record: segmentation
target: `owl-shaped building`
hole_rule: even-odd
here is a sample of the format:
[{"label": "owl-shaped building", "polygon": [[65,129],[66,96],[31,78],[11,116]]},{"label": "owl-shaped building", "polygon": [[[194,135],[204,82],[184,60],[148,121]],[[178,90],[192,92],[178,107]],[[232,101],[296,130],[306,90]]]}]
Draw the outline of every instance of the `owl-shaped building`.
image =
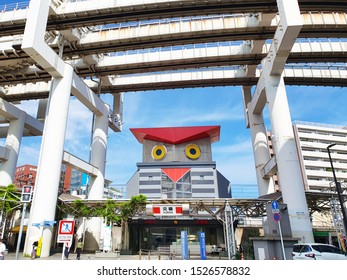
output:
[{"label": "owl-shaped building", "polygon": [[146,196],[150,202],[159,204],[148,204],[146,211],[147,216],[129,221],[129,230],[128,247],[130,251],[135,252],[142,250],[157,250],[161,247],[170,248],[170,253],[179,255],[181,242],[180,233],[185,230],[189,237],[189,252],[199,251],[199,232],[204,232],[206,241],[207,252],[210,252],[213,245],[224,243],[223,225],[215,219],[202,213],[191,214],[191,209],[184,208],[183,203],[198,201],[202,199],[231,198],[230,182],[216,169],[216,164],[212,159],[212,144],[220,139],[220,126],[195,126],[193,127],[136,128],[130,130],[143,146],[143,161],[137,164],[138,169],[127,184],[127,197],[130,198],[135,195],[142,194]]},{"label": "owl-shaped building", "polygon": [[174,127],[152,128],[136,128],[130,129],[136,138],[143,146],[143,161],[137,164],[138,170],[129,181],[127,184],[127,198],[140,194],[145,195],[149,199],[216,198],[231,198],[230,182],[216,169],[216,164],[212,159],[212,143],[219,141],[220,135],[220,126],[195,126],[191,127]]}]

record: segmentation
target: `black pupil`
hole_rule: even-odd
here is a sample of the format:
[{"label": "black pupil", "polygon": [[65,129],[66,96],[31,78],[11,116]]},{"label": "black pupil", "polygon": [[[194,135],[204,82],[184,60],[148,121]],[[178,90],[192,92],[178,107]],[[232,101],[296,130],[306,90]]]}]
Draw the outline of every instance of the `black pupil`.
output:
[{"label": "black pupil", "polygon": [[160,149],[156,151],[156,155],[159,156],[162,154],[162,149],[161,151]]},{"label": "black pupil", "polygon": [[190,151],[191,154],[194,155],[196,154],[196,150],[193,148],[191,148]]}]

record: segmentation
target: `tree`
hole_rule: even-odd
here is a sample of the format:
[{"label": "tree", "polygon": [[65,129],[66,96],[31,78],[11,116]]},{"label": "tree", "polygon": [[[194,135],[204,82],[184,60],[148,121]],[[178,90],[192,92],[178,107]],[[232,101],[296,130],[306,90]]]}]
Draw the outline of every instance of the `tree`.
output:
[{"label": "tree", "polygon": [[64,204],[60,206],[61,211],[67,214],[75,216],[76,218],[81,217],[91,218],[92,217],[102,217],[107,224],[112,223],[116,223],[120,225],[122,221],[125,221],[132,217],[143,210],[146,203],[147,197],[141,194],[137,196],[133,196],[129,201],[121,202],[117,202],[108,198],[105,203],[98,203],[94,204],[87,200],[76,200],[72,203],[68,204]]},{"label": "tree", "polygon": [[0,228],[5,228],[5,232],[8,227],[8,223],[11,219],[9,218],[13,215],[14,211],[19,210],[22,204],[20,201],[20,192],[14,184],[11,184],[6,187],[0,187]]},{"label": "tree", "polygon": [[147,197],[141,194],[133,197],[128,201],[120,202],[113,201],[115,200],[108,199],[103,203],[99,202],[94,204],[92,201],[84,200],[76,200],[71,203],[65,203],[59,206],[60,210],[64,213],[72,215],[76,218],[84,217],[87,218],[98,217],[102,217],[107,224],[116,224],[121,227],[122,241],[122,250],[128,249],[126,240],[128,239],[128,220],[138,214],[145,210],[145,208]]}]

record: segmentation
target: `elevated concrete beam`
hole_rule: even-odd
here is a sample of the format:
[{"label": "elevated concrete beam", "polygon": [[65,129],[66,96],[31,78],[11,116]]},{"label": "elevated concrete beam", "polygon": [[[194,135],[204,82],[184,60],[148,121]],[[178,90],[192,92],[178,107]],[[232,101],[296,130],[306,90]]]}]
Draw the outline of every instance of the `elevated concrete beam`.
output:
[{"label": "elevated concrete beam", "polygon": [[21,111],[20,109],[19,109],[15,106],[5,100],[1,98],[0,99],[0,113],[5,119],[9,120],[18,118]]},{"label": "elevated concrete beam", "polygon": [[264,166],[261,170],[264,179],[265,178],[269,178],[276,174],[278,172],[277,165],[276,157],[274,155]]},{"label": "elevated concrete beam", "polygon": [[66,165],[70,166],[79,171],[95,177],[98,175],[98,168],[84,161],[65,151],[64,150],[63,157],[63,163]]},{"label": "elevated concrete beam", "polygon": [[24,51],[53,77],[58,78],[62,78],[64,73],[65,63],[44,41],[47,23],[47,16],[50,10],[50,1],[34,1],[30,1],[29,8],[30,13],[28,15],[22,43],[22,50]]},{"label": "elevated concrete beam", "polygon": [[[5,100],[4,100],[0,98],[0,113],[2,116],[0,120],[2,123],[8,122],[10,120],[17,119],[23,111],[18,108]],[[24,127],[26,130],[26,134],[34,136],[38,135],[42,135],[43,128],[43,124],[41,122],[27,114],[26,113]],[[0,136],[2,136],[2,134],[0,131]],[[2,129],[3,133],[4,129]]]},{"label": "elevated concrete beam", "polygon": [[87,85],[76,73],[73,74],[72,87],[72,94],[82,103],[89,109],[94,113],[99,115],[102,114],[108,114],[107,108],[106,107],[104,103]]},{"label": "elevated concrete beam", "polygon": [[[40,134],[39,132],[35,133],[34,131],[34,133],[30,130],[24,127],[23,131],[23,135],[24,137],[29,136],[41,136],[42,134],[42,133]],[[0,129],[0,139],[6,138],[8,133],[9,126],[1,126]]]},{"label": "elevated concrete beam", "polygon": [[267,100],[265,88],[265,80],[263,76],[263,75],[259,78],[257,86],[253,95],[252,100],[249,104],[249,108],[248,109],[250,113],[257,114],[261,114],[266,104]]},{"label": "elevated concrete beam", "polygon": [[281,75],[283,71],[286,62],[292,48],[299,34],[303,24],[301,16],[292,16],[295,15],[300,15],[300,11],[298,1],[278,1],[278,7],[280,15],[280,21],[279,25],[276,30],[273,41],[271,45],[267,59],[268,61],[267,67],[269,67],[270,75]]},{"label": "elevated concrete beam", "polygon": [[293,48],[296,39],[302,27],[302,18],[299,16],[294,18],[293,15],[300,15],[300,9],[297,1],[278,1],[278,5],[280,16],[280,22],[277,28],[267,56],[262,61],[263,70],[257,84],[252,101],[251,108],[249,108],[253,113],[258,114],[262,112],[267,101],[265,89],[266,80],[267,80],[269,76],[279,76],[283,74],[285,64],[292,48]]},{"label": "elevated concrete beam", "polygon": [[29,115],[26,115],[26,117],[24,127],[28,132],[31,136],[38,136],[42,135],[44,127],[44,124],[40,121],[36,119]]}]

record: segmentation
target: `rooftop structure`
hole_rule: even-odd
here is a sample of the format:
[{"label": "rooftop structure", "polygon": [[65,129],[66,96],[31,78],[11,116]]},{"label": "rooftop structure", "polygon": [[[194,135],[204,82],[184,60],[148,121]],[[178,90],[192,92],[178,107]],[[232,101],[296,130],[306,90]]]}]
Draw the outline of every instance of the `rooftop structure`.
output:
[{"label": "rooftop structure", "polygon": [[212,159],[212,143],[219,141],[220,131],[220,126],[191,126],[191,127],[137,128],[130,129],[134,135],[143,146],[143,161],[137,164],[138,170],[130,180],[127,185],[127,196],[129,199],[132,195],[143,194],[152,199],[208,198],[226,198],[231,197],[230,183],[216,168],[216,164]]}]

